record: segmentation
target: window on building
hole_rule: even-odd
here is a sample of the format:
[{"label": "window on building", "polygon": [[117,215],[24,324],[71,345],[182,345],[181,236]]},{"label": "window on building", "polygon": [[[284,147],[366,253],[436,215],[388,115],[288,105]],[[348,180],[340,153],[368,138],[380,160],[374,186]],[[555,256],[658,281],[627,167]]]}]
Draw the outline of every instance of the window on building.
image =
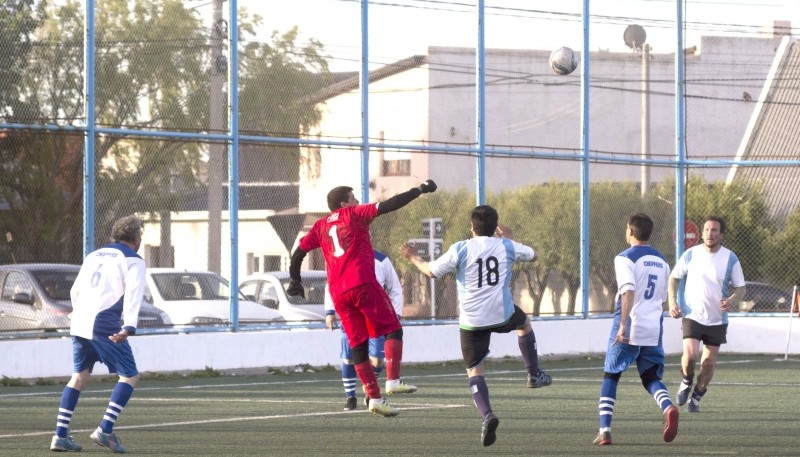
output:
[{"label": "window on building", "polygon": [[[386,151],[381,147],[379,150],[381,168],[380,172],[382,176],[411,176],[411,153],[403,151]],[[384,144],[385,141],[384,133],[382,130],[379,135],[379,141]]]},{"label": "window on building", "polygon": [[281,270],[281,256],[277,255],[264,255],[263,258],[263,270],[264,272]]}]

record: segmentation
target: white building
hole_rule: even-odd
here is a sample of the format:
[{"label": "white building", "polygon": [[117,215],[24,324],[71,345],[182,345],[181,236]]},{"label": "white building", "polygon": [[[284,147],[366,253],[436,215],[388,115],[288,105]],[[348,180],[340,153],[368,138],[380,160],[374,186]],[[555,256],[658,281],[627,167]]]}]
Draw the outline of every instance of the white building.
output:
[{"label": "white building", "polygon": [[[547,66],[549,51],[487,49],[485,58],[486,78],[485,106],[487,157],[485,171],[488,192],[554,181],[579,181],[581,164],[576,160],[491,157],[492,151],[518,151],[559,154],[561,159],[581,156],[581,67],[569,76],[554,75]],[[373,143],[434,148],[474,147],[476,140],[475,50],[469,48],[429,47],[427,55],[411,57],[371,72],[369,88],[369,135]],[[686,149],[688,159],[734,158],[779,47],[781,36],[765,38],[703,37],[699,48],[686,50]],[[328,210],[325,196],[333,186],[352,185],[360,196],[361,149],[310,145],[301,149],[300,178],[296,208],[257,206],[239,210],[239,276],[255,270],[284,269],[304,225]],[[590,150],[605,158],[637,158],[642,155],[643,103],[642,53],[616,53],[599,51],[591,53],[590,120]],[[459,153],[432,153],[372,147],[369,158],[370,200],[379,200],[417,184],[428,177],[435,179],[441,189],[476,189],[476,159]],[[649,157],[668,160],[675,157],[675,59],[673,53],[653,50],[649,62]],[[358,74],[309,96],[319,102],[324,114],[320,125],[308,135],[310,139],[359,143],[361,139],[361,100]],[[206,264],[207,217],[201,204],[192,211],[172,214],[172,235],[175,267],[200,267]],[[612,164],[601,161],[590,164],[590,181],[640,181],[642,166]],[[148,223],[143,244],[154,247],[161,245],[158,220]],[[222,273],[229,271],[227,213],[222,219]],[[673,167],[648,167],[650,181],[658,181],[675,176]],[[724,180],[730,169],[723,167],[701,169],[707,180]],[[293,215],[293,223],[275,229],[268,219],[278,214]]]},{"label": "white building", "polygon": [[[427,56],[417,56],[397,63],[393,71],[371,80],[369,88],[369,136],[375,143],[474,147],[476,136],[475,54],[473,49],[430,47]],[[494,150],[552,152],[579,157],[581,144],[581,103],[580,68],[568,76],[555,75],[547,68],[548,51],[486,50],[486,142],[489,155]],[[701,48],[686,51],[686,147],[688,159],[734,158],[775,54],[781,37],[766,38],[702,37]],[[642,54],[599,51],[591,54],[590,117],[590,150],[608,157],[640,157],[642,153]],[[370,153],[371,199],[392,194],[430,176],[444,189],[475,188],[476,159],[454,154],[383,151],[378,148]],[[300,188],[299,212],[324,212],[326,191],[337,185],[360,182],[360,151],[325,148],[305,149]],[[650,53],[649,114],[650,157],[667,160],[675,157],[675,54]],[[566,160],[526,160],[490,157],[486,162],[486,184],[490,190],[508,189],[555,180],[576,182],[580,177],[579,162]],[[323,140],[361,141],[361,99],[356,75],[348,84],[340,84],[340,91],[328,90],[318,96],[323,100],[324,119],[312,135]],[[591,181],[640,180],[640,167],[594,163],[590,168]],[[658,180],[674,176],[673,168],[650,167],[651,179]],[[725,180],[728,168],[713,168],[702,170],[708,180]]]}]

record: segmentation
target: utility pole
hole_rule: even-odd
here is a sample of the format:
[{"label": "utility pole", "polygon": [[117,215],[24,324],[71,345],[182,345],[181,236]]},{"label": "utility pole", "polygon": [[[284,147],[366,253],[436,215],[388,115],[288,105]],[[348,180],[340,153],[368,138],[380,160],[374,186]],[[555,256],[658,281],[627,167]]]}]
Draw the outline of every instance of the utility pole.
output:
[{"label": "utility pole", "polygon": [[[217,273],[221,273],[221,223],[223,196],[224,156],[227,144],[213,141],[209,146],[208,173],[208,242],[207,269]],[[221,133],[223,129],[225,106],[224,95],[222,91],[227,70],[227,61],[223,53],[223,41],[227,34],[227,24],[222,18],[222,3],[226,0],[213,0],[212,21],[210,93],[210,110],[209,125],[211,133]]]},{"label": "utility pole", "polygon": [[176,185],[177,175],[174,173],[170,173],[169,184],[169,199],[165,209],[160,212],[160,244],[158,254],[158,267],[174,267],[174,249],[171,243],[171,229],[172,221],[171,216],[172,208],[175,202]]},{"label": "utility pole", "polygon": [[[643,27],[636,24],[632,24],[627,27],[623,34],[623,39],[626,45],[632,49],[636,54],[641,53],[642,96],[641,103],[641,159],[646,160],[650,154],[650,69],[649,64],[651,47],[645,43],[647,35]],[[641,196],[645,198],[648,188],[650,179],[650,175],[648,163],[642,162],[641,167]]]},{"label": "utility pole", "polygon": [[[642,87],[641,122],[641,159],[647,159],[650,154],[650,67],[649,63],[650,57],[650,45],[645,43],[642,47]],[[645,197],[648,189],[650,178],[650,173],[648,164],[642,162],[641,169],[641,197]]]}]

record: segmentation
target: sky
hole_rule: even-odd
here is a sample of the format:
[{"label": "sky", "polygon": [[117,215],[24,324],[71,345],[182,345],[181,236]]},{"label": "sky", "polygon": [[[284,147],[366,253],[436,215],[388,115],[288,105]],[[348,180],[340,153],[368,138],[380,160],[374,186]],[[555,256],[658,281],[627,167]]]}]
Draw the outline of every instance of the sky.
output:
[{"label": "sky", "polygon": [[[477,40],[477,0],[371,0],[368,5],[370,16],[369,40],[371,64],[380,65],[425,52],[427,46],[475,47]],[[331,59],[331,69],[336,71],[357,69],[360,54],[361,22],[361,4],[359,0],[238,0],[239,7],[263,17],[257,41],[268,41],[273,31],[284,33],[296,25],[300,30],[300,42],[313,38],[322,42]],[[485,44],[486,48],[533,49],[549,50],[565,46],[581,51],[583,45],[582,0],[485,0]],[[700,35],[726,35],[757,36],[775,20],[791,20],[793,33],[800,36],[800,0],[683,0],[685,29],[684,46],[700,45]],[[677,45],[676,25],[677,5],[676,0],[591,0],[589,6],[591,17],[589,50],[629,51],[622,38],[627,25],[640,24],[647,33],[647,42],[655,53],[672,53]],[[210,17],[212,0],[195,0],[197,11]],[[226,14],[229,6],[226,2],[222,7]]]}]

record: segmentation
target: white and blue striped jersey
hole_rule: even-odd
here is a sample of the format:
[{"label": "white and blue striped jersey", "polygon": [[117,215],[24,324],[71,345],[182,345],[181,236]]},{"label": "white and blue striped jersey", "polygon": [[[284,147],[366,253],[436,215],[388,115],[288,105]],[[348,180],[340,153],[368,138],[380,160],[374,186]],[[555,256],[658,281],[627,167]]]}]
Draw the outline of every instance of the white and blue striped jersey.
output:
[{"label": "white and blue striped jersey", "polygon": [[71,317],[71,335],[91,339],[96,336],[103,338],[121,331],[120,321],[124,321],[124,328],[133,334],[138,324],[138,316],[145,289],[145,261],[132,249],[123,243],[110,243],[89,254],[85,259],[71,290],[71,298],[73,309]]},{"label": "white and blue striped jersey", "polygon": [[615,304],[615,330],[619,327],[618,323],[621,316],[621,296],[628,291],[633,291],[634,296],[627,326],[629,330],[628,338],[631,345],[644,346],[657,346],[661,344],[663,305],[667,298],[667,289],[670,267],[664,257],[659,251],[648,245],[635,245],[617,255],[614,259],[616,279],[618,287]]},{"label": "white and blue striped jersey", "polygon": [[376,278],[379,283],[389,295],[397,316],[402,316],[403,301],[402,288],[399,278],[391,261],[386,254],[375,250],[375,268]]},{"label": "white and blue striped jersey", "polygon": [[[374,250],[375,272],[377,281],[384,289],[387,293],[392,303],[394,309],[398,317],[402,317],[403,300],[401,283],[394,267],[391,261],[386,254]],[[327,314],[335,314],[334,307],[329,288],[326,283],[325,293],[324,308]]]},{"label": "white and blue striped jersey", "polygon": [[745,286],[745,280],[740,262],[736,254],[723,246],[716,252],[708,252],[702,244],[686,250],[677,262],[671,276],[681,280],[677,298],[681,308],[683,316],[704,325],[719,325],[728,323],[728,313],[720,310],[721,299],[731,296],[733,288]]},{"label": "white and blue striped jersey", "polygon": [[477,236],[467,240],[459,241],[452,245],[444,255],[428,264],[431,273],[437,278],[455,270],[459,302],[459,327],[466,330],[475,330],[498,326],[508,321],[514,312],[514,306],[510,285],[513,261],[532,261],[535,257],[534,249],[506,238]]}]

